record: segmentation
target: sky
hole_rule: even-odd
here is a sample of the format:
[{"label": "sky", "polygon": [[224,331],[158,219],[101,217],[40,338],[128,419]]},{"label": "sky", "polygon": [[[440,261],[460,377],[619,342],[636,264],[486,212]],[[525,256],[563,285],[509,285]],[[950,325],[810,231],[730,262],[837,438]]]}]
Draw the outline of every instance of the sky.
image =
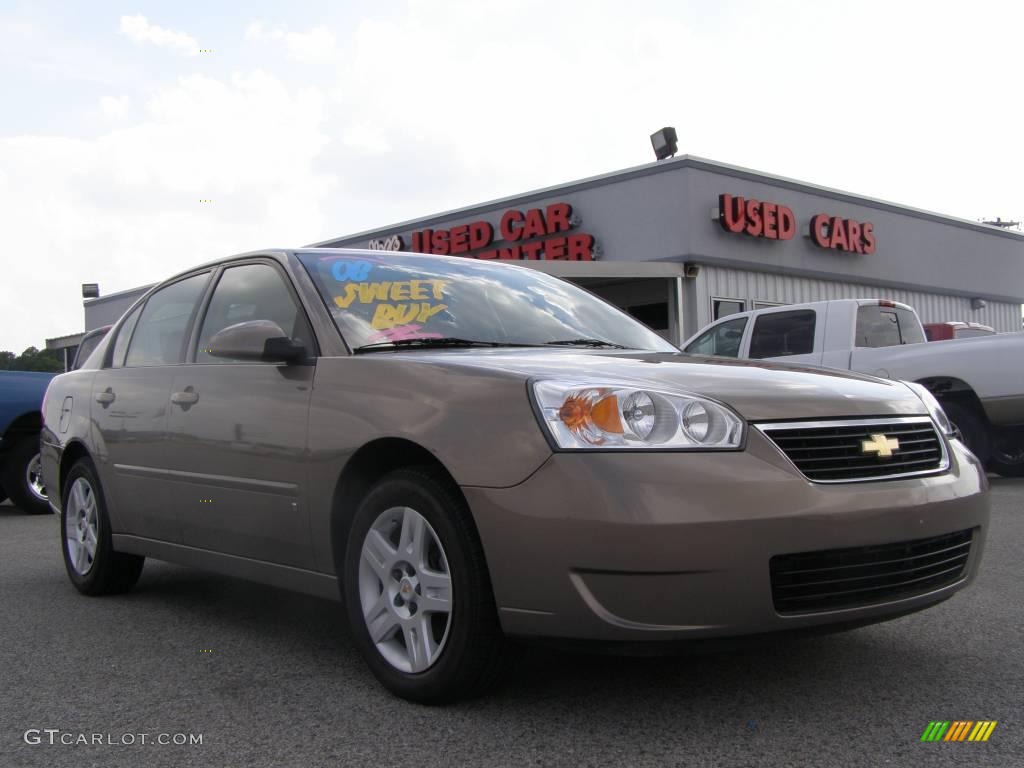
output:
[{"label": "sky", "polygon": [[292,247],[653,161],[648,135],[665,125],[676,126],[681,152],[968,219],[1024,217],[1019,70],[1024,4],[983,2],[734,2],[727,0],[397,0],[330,2],[113,2],[0,2],[0,260],[0,348],[16,352],[83,329],[81,283],[98,282],[103,295],[156,281],[203,261],[258,248]]}]

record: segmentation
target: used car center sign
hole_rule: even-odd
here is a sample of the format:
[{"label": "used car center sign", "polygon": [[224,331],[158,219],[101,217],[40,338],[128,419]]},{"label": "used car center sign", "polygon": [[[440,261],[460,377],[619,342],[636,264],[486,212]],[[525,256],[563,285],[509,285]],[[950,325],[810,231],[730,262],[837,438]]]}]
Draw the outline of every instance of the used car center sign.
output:
[{"label": "used car center sign", "polygon": [[[458,255],[481,259],[524,260],[565,260],[592,261],[595,257],[594,251],[595,239],[588,233],[576,231],[580,221],[568,203],[556,202],[543,208],[509,209],[501,215],[497,232],[489,221],[479,220],[445,229],[425,229],[412,232],[410,251],[442,255]],[[407,249],[402,236],[394,235],[387,238],[369,241],[369,249],[399,251]]]},{"label": "used car center sign", "polygon": [[[721,194],[716,218],[725,231],[766,239],[791,240],[796,232],[796,219],[792,210],[784,205],[726,194]],[[863,222],[819,212],[812,217],[809,223],[808,235],[813,243],[819,247],[859,254],[873,254],[877,248],[872,222]]]}]

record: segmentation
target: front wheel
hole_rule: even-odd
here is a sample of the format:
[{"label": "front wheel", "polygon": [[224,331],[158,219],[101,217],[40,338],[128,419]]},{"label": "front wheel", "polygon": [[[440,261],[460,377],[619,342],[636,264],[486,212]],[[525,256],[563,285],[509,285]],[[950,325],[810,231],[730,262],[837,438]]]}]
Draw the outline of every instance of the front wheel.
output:
[{"label": "front wheel", "polygon": [[4,460],[2,476],[2,485],[14,505],[27,514],[45,514],[51,512],[47,498],[47,491],[42,479],[38,434],[22,438],[10,451]]},{"label": "front wheel", "polygon": [[113,549],[111,529],[103,495],[94,467],[88,459],[80,459],[71,469],[64,484],[64,494],[61,517],[61,542],[66,570],[72,583],[79,592],[92,596],[125,592],[134,586],[141,574],[145,557],[118,552]]},{"label": "front wheel", "polygon": [[421,703],[443,703],[478,694],[497,682],[508,663],[510,646],[501,631],[482,548],[463,498],[436,474],[425,470],[408,469],[391,472],[371,488],[354,515],[349,529],[342,574],[344,601],[355,644],[379,681],[397,696]]}]

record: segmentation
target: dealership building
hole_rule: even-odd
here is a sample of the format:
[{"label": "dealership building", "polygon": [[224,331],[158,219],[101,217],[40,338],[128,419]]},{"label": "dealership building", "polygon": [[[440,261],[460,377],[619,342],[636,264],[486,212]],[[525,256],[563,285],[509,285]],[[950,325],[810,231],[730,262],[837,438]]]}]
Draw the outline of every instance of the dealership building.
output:
[{"label": "dealership building", "polygon": [[[690,156],[683,156],[324,241],[315,246],[411,251],[511,262],[572,280],[617,305],[677,344],[722,315],[762,307],[838,298],[885,298],[913,305],[925,322],[960,320],[989,324],[999,331],[1020,331],[1024,286],[1024,234]],[[85,301],[85,330],[113,322],[148,286]]]}]

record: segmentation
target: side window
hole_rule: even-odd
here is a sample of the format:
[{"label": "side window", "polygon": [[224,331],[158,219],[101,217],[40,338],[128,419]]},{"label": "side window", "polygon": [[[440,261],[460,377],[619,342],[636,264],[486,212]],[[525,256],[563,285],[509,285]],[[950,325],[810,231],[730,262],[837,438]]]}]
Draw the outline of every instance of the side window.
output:
[{"label": "side window", "polygon": [[750,357],[756,359],[813,353],[816,314],[815,310],[796,310],[787,312],[780,312],[761,315],[756,318],[750,344]]},{"label": "side window", "polygon": [[925,338],[915,315],[906,309],[872,304],[858,307],[855,344],[859,347],[874,348],[924,342]]},{"label": "side window", "polygon": [[111,360],[111,367],[118,368],[123,367],[128,344],[138,320],[140,314],[142,310],[142,304],[133,310],[125,320],[118,331],[118,334],[114,342]]},{"label": "side window", "polygon": [[72,366],[72,370],[77,370],[83,367],[105,336],[105,333],[93,333],[86,336],[80,344],[76,353]]},{"label": "side window", "polygon": [[278,270],[268,264],[247,264],[226,269],[217,283],[202,323],[196,355],[196,363],[230,363],[230,359],[215,357],[207,352],[210,340],[216,333],[231,325],[252,320],[268,320],[277,324],[287,336],[303,342],[309,350],[313,348],[312,335],[304,313],[295,300]]},{"label": "side window", "polygon": [[141,313],[135,330],[130,341],[124,365],[128,367],[152,366],[176,364],[180,361],[183,344],[195,306],[209,279],[209,272],[189,277],[160,289],[149,297]]},{"label": "side window", "polygon": [[742,336],[747,322],[746,316],[734,320],[726,321],[710,329],[689,344],[684,351],[693,354],[712,355],[738,358]]}]

